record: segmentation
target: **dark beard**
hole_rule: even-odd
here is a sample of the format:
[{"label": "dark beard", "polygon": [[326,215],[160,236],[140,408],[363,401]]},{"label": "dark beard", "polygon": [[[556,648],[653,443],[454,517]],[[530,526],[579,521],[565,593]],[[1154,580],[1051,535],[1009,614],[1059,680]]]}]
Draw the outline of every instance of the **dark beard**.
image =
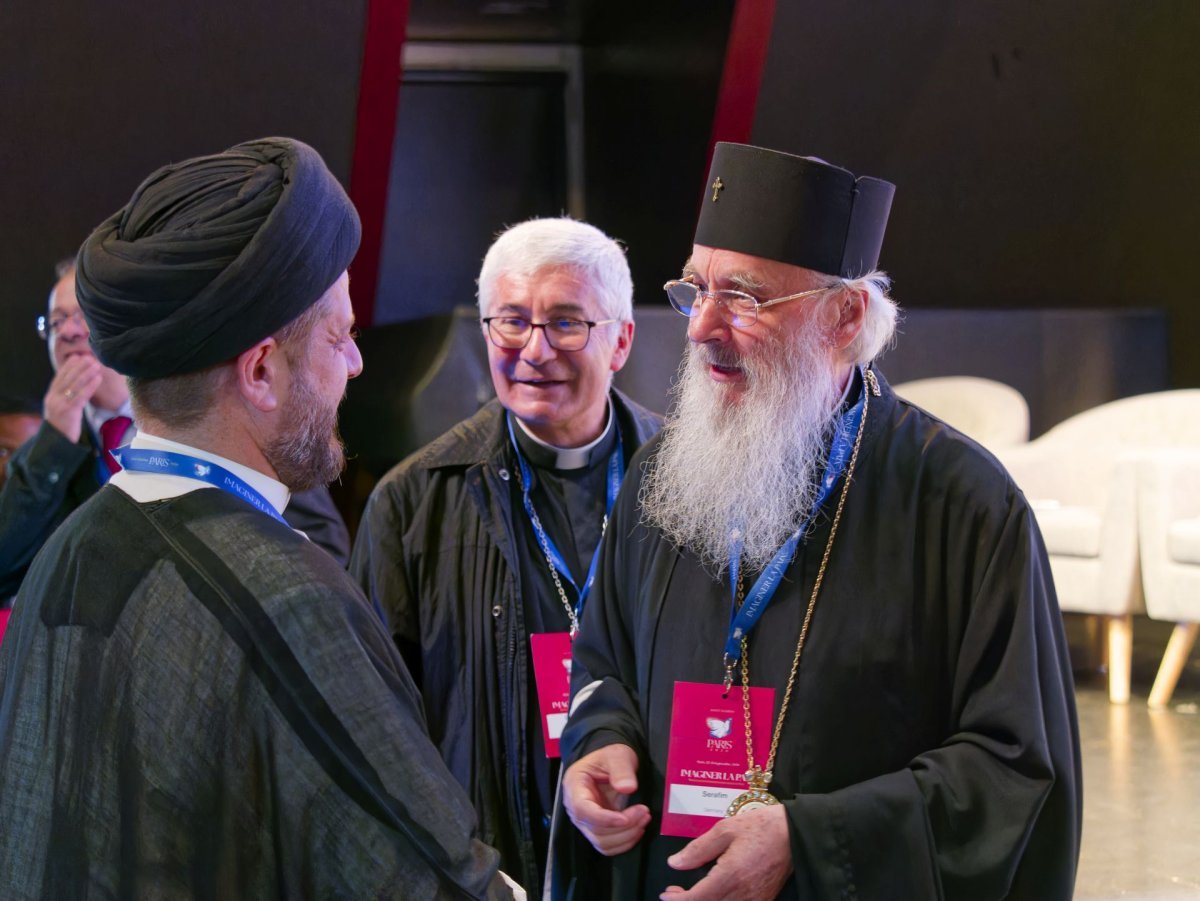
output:
[{"label": "dark beard", "polygon": [[338,405],[327,405],[304,370],[297,370],[293,388],[280,414],[285,426],[267,445],[263,453],[275,470],[278,479],[292,491],[302,491],[328,484],[338,478],[345,466],[344,446],[338,430]]}]

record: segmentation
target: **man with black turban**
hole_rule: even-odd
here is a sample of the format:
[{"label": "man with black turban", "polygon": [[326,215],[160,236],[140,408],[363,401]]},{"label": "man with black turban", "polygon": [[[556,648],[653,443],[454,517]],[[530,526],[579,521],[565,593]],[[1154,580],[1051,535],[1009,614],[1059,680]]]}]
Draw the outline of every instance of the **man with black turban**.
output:
[{"label": "man with black turban", "polygon": [[717,144],[690,260],[665,289],[673,308],[688,317],[689,346],[668,423],[635,459],[606,534],[599,572],[573,648],[573,701],[562,739],[564,808],[577,829],[603,857],[579,867],[574,897],[705,899],[1070,899],[1078,857],[1081,813],[1080,757],[1070,666],[1047,558],[1033,513],[1007,472],[974,442],[895,395],[872,362],[893,335],[897,312],[877,263],[894,187],[814,159],[743,145]]},{"label": "man with black turban", "polygon": [[342,568],[281,520],[290,492],[329,481],[344,464],[335,416],[348,379],[360,373],[346,269],[360,242],[359,220],[347,196],[314,150],[301,143],[277,137],[163,168],[143,182],[128,204],[89,236],[78,256],[78,295],[98,361],[128,376],[138,436],[114,455],[123,468],[55,533],[35,560],[16,599],[0,660],[0,891],[2,897],[508,897],[495,852],[474,838],[474,813],[426,735],[417,692],[384,627]]}]

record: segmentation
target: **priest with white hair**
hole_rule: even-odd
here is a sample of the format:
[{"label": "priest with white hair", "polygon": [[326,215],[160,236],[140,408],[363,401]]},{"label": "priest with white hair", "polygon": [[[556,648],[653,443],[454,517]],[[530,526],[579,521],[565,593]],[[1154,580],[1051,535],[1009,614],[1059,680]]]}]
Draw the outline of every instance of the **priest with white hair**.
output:
[{"label": "priest with white hair", "polygon": [[877,263],[895,186],[813,159],[744,145],[717,144],[691,255],[680,278],[665,285],[671,305],[689,318],[689,346],[666,427],[634,460],[607,532],[596,584],[573,648],[572,702],[562,739],[564,822],[556,822],[556,883],[578,898],[1071,898],[1079,848],[1081,796],[1078,732],[1067,649],[1044,546],[1028,503],[999,463],[971,440],[895,395],[872,362],[893,337],[897,312]]}]

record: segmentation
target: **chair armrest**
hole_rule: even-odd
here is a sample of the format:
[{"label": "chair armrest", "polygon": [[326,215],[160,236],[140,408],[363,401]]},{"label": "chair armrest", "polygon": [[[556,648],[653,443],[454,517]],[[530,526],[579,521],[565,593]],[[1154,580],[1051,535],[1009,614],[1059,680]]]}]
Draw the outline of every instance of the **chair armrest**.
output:
[{"label": "chair armrest", "polygon": [[1182,448],[1142,453],[1137,464],[1138,532],[1142,575],[1149,611],[1154,618],[1177,620],[1177,608],[1184,604],[1177,584],[1178,576],[1187,566],[1173,561],[1167,548],[1171,523],[1200,516],[1200,450]]}]

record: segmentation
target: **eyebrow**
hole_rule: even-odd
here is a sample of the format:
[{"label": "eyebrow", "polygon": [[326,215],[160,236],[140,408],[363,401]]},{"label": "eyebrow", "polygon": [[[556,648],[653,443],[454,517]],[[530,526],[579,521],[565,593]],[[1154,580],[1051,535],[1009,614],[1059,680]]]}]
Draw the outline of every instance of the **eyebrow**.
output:
[{"label": "eyebrow", "polygon": [[729,276],[728,280],[739,288],[744,291],[751,292],[759,291],[766,287],[766,283],[752,273],[747,271],[735,273]]},{"label": "eyebrow", "polygon": [[[587,315],[582,305],[574,302],[563,301],[552,305],[546,314],[551,318],[559,318],[570,317],[585,318]],[[515,304],[501,304],[493,310],[493,314],[507,312],[512,315],[527,318],[525,308]]]},{"label": "eyebrow", "polygon": [[[760,278],[748,271],[734,273],[726,277],[725,281],[736,286],[740,290],[752,293],[761,290],[768,286]],[[699,274],[690,257],[683,267],[683,277],[699,279]]]}]

